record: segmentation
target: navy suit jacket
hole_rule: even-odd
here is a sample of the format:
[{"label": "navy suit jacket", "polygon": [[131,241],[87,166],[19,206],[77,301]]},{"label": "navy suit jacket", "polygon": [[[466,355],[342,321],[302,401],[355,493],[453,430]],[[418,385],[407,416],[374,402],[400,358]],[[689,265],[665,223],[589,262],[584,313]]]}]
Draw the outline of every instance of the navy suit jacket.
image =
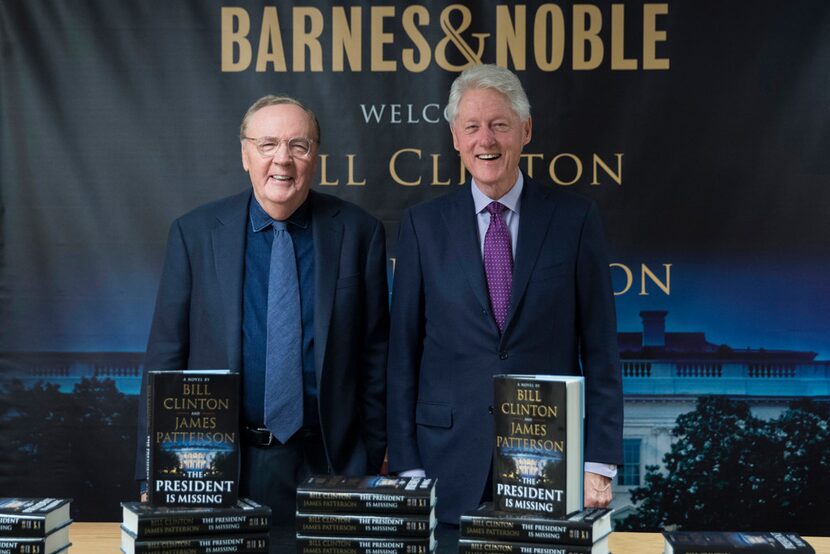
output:
[{"label": "navy suit jacket", "polygon": [[[383,463],[386,445],[386,390],[385,379],[388,332],[388,296],[384,228],[380,222],[356,206],[332,196],[309,191],[315,263],[314,349],[320,426],[331,471],[355,475],[377,472]],[[200,369],[227,368],[242,372],[242,303],[246,225],[250,225],[248,208],[251,190],[202,206],[172,223],[145,361],[145,369]],[[146,403],[142,384],[139,424],[136,479],[145,479]]]},{"label": "navy suit jacket", "polygon": [[623,408],[613,293],[601,224],[596,204],[580,195],[544,186],[526,177],[521,199],[510,307],[504,333],[500,336],[490,309],[473,200],[469,187],[407,210],[402,217],[393,292],[388,371],[388,458],[390,472],[423,467],[427,475],[438,479],[438,519],[456,525],[460,514],[479,505],[488,475],[494,442],[492,413],[493,375],[503,373],[536,373],[584,375],[586,384],[585,459],[592,462],[621,464]]}]

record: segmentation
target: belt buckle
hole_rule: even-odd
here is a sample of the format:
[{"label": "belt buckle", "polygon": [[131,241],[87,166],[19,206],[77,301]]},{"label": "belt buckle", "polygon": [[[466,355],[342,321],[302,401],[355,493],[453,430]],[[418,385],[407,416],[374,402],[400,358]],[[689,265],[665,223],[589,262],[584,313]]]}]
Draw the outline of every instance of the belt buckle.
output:
[{"label": "belt buckle", "polygon": [[274,439],[274,435],[269,430],[267,431],[268,435],[268,440],[266,444],[264,445],[270,447],[272,444]]}]

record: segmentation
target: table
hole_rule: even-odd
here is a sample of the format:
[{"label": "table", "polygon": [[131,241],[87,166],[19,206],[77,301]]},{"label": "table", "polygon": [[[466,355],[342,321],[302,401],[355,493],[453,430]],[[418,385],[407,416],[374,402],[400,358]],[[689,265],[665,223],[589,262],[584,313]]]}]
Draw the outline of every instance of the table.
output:
[{"label": "table", "polygon": [[[104,523],[76,522],[70,526],[70,538],[73,544],[69,554],[115,554],[119,552],[120,536],[119,523]],[[663,537],[658,533],[633,533],[613,532],[610,538],[610,549],[613,554],[659,554],[663,552]],[[294,550],[291,532],[276,529],[272,534],[271,554],[293,554]],[[438,532],[439,554],[452,554],[456,553],[457,529],[444,527]],[[817,554],[830,554],[830,537],[806,537],[807,541],[812,545]]]}]

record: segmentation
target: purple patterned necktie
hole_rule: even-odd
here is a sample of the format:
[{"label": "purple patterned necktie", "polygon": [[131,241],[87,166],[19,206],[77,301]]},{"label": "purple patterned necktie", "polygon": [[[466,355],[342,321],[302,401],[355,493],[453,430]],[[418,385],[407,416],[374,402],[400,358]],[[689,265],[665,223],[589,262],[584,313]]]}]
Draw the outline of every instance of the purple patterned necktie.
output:
[{"label": "purple patterned necktie", "polygon": [[484,264],[492,312],[500,333],[502,334],[510,305],[510,297],[512,282],[513,259],[510,234],[507,226],[502,218],[502,211],[506,208],[501,203],[493,201],[485,208],[490,214],[490,223],[484,238]]}]

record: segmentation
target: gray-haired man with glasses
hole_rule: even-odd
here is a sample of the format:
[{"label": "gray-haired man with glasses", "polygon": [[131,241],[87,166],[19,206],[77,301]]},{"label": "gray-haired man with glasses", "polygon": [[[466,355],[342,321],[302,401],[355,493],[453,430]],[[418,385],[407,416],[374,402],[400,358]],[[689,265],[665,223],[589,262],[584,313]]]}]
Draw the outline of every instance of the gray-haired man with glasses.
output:
[{"label": "gray-haired man with glasses", "polygon": [[[315,113],[293,98],[266,95],[253,104],[244,115],[240,130],[242,164],[253,188],[194,210],[173,222],[145,360],[145,368],[230,368],[242,374],[242,462],[240,494],[270,505],[275,522],[291,522],[294,512],[294,498],[297,482],[312,473],[368,474],[379,471],[385,453],[385,367],[388,331],[385,237],[382,223],[353,204],[310,190],[316,170],[321,133]],[[136,478],[145,479],[143,443],[140,439]],[[146,434],[146,414],[140,413],[139,438]]]}]

